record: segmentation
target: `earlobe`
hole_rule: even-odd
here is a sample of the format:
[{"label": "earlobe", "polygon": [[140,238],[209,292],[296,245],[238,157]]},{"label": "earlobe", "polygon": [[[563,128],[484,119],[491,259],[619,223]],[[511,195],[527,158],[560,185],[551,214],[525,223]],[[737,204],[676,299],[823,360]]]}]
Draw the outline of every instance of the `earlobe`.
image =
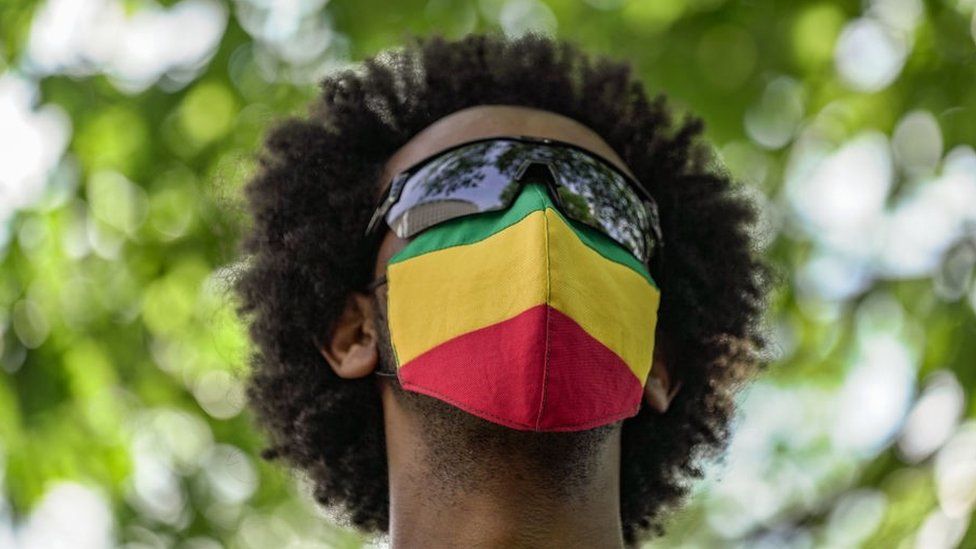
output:
[{"label": "earlobe", "polygon": [[665,359],[663,352],[658,345],[655,349],[653,363],[644,388],[644,400],[653,409],[659,413],[665,413],[683,384],[679,381],[673,382],[670,373],[671,364]]},{"label": "earlobe", "polygon": [[335,322],[329,336],[320,343],[319,351],[338,376],[349,379],[363,377],[370,374],[375,369],[378,362],[378,337],[374,324],[375,317],[371,300],[366,295],[359,292],[353,292],[347,298],[345,306],[340,316]]}]

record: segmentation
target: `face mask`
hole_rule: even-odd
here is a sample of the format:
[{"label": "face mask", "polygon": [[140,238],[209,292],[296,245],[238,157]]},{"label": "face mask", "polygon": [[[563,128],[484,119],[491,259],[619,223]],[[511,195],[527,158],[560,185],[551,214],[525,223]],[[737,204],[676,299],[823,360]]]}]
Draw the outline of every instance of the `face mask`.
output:
[{"label": "face mask", "polygon": [[423,231],[392,257],[387,267],[388,327],[397,365],[397,375],[403,388],[439,399],[486,420],[515,429],[539,431],[570,431],[590,429],[636,415],[642,402],[643,388],[651,368],[660,292],[645,266],[623,247],[599,231],[560,214],[543,184],[527,183],[509,209],[454,218]]}]

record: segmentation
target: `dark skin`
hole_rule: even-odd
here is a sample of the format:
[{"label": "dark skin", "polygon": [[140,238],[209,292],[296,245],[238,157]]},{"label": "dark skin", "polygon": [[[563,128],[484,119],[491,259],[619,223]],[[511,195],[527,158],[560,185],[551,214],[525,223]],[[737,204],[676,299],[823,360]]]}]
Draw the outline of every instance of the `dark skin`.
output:
[{"label": "dark skin", "polygon": [[[532,479],[514,459],[505,477],[497,476],[455,498],[430,498],[430,474],[425,469],[425,448],[419,420],[394,397],[388,377],[375,377],[382,400],[390,482],[390,547],[406,549],[436,547],[623,547],[619,502],[621,424],[617,424],[597,454],[593,474],[578,498],[558,500],[539,496]],[[417,134],[389,158],[377,187],[377,196],[385,190],[393,176],[414,163],[452,145],[474,139],[498,135],[527,135],[552,138],[574,143],[605,157],[627,173],[633,175],[613,149],[594,131],[572,119],[547,111],[511,105],[480,105],[451,113]],[[344,311],[334,327],[331,339],[319,350],[339,377],[351,379],[370,375],[378,367],[380,358],[375,306],[370,295],[355,291],[348,295]],[[681,385],[673,386],[658,344],[644,394],[646,404],[660,413],[665,412]],[[387,260],[409,242],[387,230],[376,259],[373,276],[385,275]],[[375,289],[385,319],[386,285]],[[384,365],[392,371],[395,365]]]}]

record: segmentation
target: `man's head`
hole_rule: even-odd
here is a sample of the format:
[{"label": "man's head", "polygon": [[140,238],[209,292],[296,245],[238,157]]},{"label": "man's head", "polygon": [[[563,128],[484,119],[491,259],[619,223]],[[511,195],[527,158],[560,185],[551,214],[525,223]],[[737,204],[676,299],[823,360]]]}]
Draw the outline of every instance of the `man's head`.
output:
[{"label": "man's head", "polygon": [[[274,441],[269,455],[283,457],[312,474],[320,502],[345,504],[355,525],[384,532],[388,525],[386,429],[416,431],[435,487],[459,492],[506,467],[517,467],[557,494],[571,497],[601,460],[620,460],[621,510],[625,541],[632,543],[687,491],[687,479],[701,474],[695,458],[720,449],[725,440],[733,390],[756,366],[763,341],[756,326],[765,291],[765,266],[754,256],[748,230],[755,214],[752,204],[732,192],[727,176],[706,163],[705,149],[695,141],[701,124],[693,119],[674,129],[662,98],[650,103],[627,65],[600,59],[594,62],[570,44],[532,35],[511,41],[490,34],[449,42],[433,37],[365,61],[363,73],[348,71],[323,80],[323,98],[313,107],[311,121],[290,119],[270,132],[262,169],[247,188],[256,225],[245,245],[252,259],[237,285],[258,349],[248,396]],[[377,249],[361,236],[376,199],[396,172],[456,143],[497,135],[531,135],[568,141],[596,153],[645,184],[658,203],[667,252],[652,275],[662,289],[654,360],[643,406],[637,416],[595,429],[565,433],[519,432],[469,415],[439,400],[405,390],[392,378],[377,379],[370,373],[396,369],[387,328],[385,285],[371,294],[360,288],[386,271],[387,260],[409,242],[388,231]]]},{"label": "man's head", "polygon": [[[574,488],[581,488],[591,470],[586,460],[598,457],[600,448],[621,424],[547,436],[504,428],[461,412],[458,408],[416,392],[404,390],[394,377],[387,392],[397,397],[384,407],[387,418],[406,412],[417,418],[418,431],[426,442],[424,450],[427,456],[443,456],[427,460],[430,472],[450,477],[440,485],[455,492],[463,486],[474,486],[517,461],[527,467],[542,489],[565,496],[572,495]],[[393,176],[410,166],[455,145],[487,137],[522,135],[563,140],[600,155],[631,176],[629,168],[600,136],[580,123],[557,113],[516,105],[476,105],[449,114],[420,131],[390,157],[376,186],[379,192],[386,191]],[[320,346],[323,356],[340,378],[357,378],[369,375],[376,371],[395,372],[397,365],[388,330],[388,285],[382,284],[371,294],[353,292],[342,315]],[[672,381],[662,355],[658,352],[651,382],[646,385],[646,401],[655,411],[664,412],[679,386]],[[379,246],[373,276],[387,275],[389,258],[402,250],[412,238],[402,239],[386,226]]]}]

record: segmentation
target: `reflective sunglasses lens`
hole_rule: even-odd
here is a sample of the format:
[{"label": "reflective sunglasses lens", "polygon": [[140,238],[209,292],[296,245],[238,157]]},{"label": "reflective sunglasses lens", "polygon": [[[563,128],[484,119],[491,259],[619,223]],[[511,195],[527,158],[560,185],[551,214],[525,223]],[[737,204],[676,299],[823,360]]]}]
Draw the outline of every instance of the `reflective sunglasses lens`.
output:
[{"label": "reflective sunglasses lens", "polygon": [[651,229],[645,204],[625,178],[596,158],[578,151],[568,150],[568,154],[559,159],[555,165],[560,198],[569,215],[582,222],[598,229],[632,252],[641,262],[648,261],[650,251],[648,242]]},{"label": "reflective sunglasses lens", "polygon": [[571,148],[500,139],[479,142],[448,151],[432,159],[404,182],[398,199],[385,216],[387,223],[400,238],[409,238],[427,228],[454,218],[508,207],[520,185],[516,180],[522,167],[530,162],[547,163],[553,167],[559,199],[565,214],[602,232],[623,246],[642,262],[646,263],[656,242],[646,206],[626,178],[595,157]]},{"label": "reflective sunglasses lens", "polygon": [[387,223],[400,238],[408,238],[431,226],[453,218],[507,207],[513,198],[513,189],[518,185],[514,178],[521,163],[520,155],[513,154],[518,143],[513,141],[485,141],[449,151],[431,160],[405,182],[398,201],[391,208],[386,216]]}]

